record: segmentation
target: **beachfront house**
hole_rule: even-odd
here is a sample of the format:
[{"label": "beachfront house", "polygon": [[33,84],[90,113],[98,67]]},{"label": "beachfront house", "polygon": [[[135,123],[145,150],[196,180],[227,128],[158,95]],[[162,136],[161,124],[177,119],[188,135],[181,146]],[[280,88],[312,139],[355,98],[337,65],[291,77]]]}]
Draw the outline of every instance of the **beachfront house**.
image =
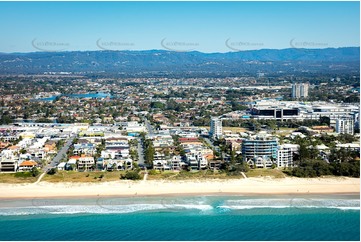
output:
[{"label": "beachfront house", "polygon": [[157,159],[159,160],[154,160],[153,163],[153,169],[158,170],[170,170],[170,166],[167,165],[168,161],[167,163],[167,160],[163,160]]},{"label": "beachfront house", "polygon": [[78,144],[74,144],[74,147],[73,154],[76,155],[84,154],[92,156],[96,153],[96,145],[91,143],[76,143]]},{"label": "beachfront house", "polygon": [[182,161],[181,156],[174,156],[169,160],[168,164],[169,164],[171,169],[174,170],[181,170],[181,163]]},{"label": "beachfront house", "polygon": [[37,165],[38,164],[34,161],[30,160],[25,160],[27,161],[23,161],[19,166],[19,170],[20,172],[31,171],[33,167],[36,167]]},{"label": "beachfront house", "polygon": [[57,168],[59,171],[64,170],[65,170],[66,162],[62,162],[58,164],[57,167]]},{"label": "beachfront house", "polygon": [[77,159],[69,159],[64,168],[66,169],[64,170],[76,170],[77,164]]},{"label": "beachfront house", "polygon": [[94,157],[86,156],[82,157],[80,157],[77,162],[77,166],[78,170],[93,170],[95,167],[95,162]]},{"label": "beachfront house", "polygon": [[186,154],[186,161],[191,169],[192,170],[199,170],[207,168],[208,162],[206,158],[200,153],[196,154],[197,153],[190,153]]},{"label": "beachfront house", "polygon": [[18,165],[16,160],[5,158],[7,157],[1,157],[0,160],[0,172],[15,172],[17,169],[17,165]]},{"label": "beachfront house", "polygon": [[104,158],[98,158],[96,162],[96,169],[99,170],[104,170],[106,164],[105,163],[105,162]]},{"label": "beachfront house", "polygon": [[16,171],[18,167],[19,156],[14,150],[8,149],[4,149],[6,150],[1,151],[0,156],[0,171],[3,172],[14,172]]}]

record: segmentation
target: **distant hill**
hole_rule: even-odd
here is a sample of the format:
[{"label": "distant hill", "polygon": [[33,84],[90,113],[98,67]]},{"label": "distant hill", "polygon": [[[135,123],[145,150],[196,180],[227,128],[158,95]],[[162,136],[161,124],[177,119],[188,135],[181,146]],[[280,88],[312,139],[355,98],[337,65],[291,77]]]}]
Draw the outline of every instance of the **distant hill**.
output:
[{"label": "distant hill", "polygon": [[235,73],[255,73],[259,72],[270,73],[333,73],[342,72],[355,74],[359,72],[360,47],[346,47],[344,48],[309,49],[292,48],[279,50],[271,49],[254,50],[223,53],[204,53],[195,51],[187,52],[180,52],[161,50],[133,51],[88,51],[52,52],[10,53],[11,54],[0,53],[0,74],[42,74],[46,72],[98,73],[105,73],[131,75],[141,75],[145,73],[164,74],[164,75],[178,73],[201,75],[203,73],[219,75],[225,75]]}]

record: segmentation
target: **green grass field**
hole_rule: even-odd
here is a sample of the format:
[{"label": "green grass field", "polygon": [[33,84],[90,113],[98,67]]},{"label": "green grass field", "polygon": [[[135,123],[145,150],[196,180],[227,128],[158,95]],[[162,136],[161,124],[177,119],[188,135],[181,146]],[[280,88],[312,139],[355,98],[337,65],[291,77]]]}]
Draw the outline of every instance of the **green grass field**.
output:
[{"label": "green grass field", "polygon": [[205,170],[203,171],[187,172],[185,171],[181,172],[177,172],[169,171],[159,172],[156,174],[148,175],[148,180],[182,180],[203,179],[243,179],[243,176],[239,175],[240,176],[229,176],[224,172],[214,172],[209,170]]},{"label": "green grass field", "polygon": [[285,136],[289,134],[290,134],[296,130],[298,129],[296,128],[283,128],[281,127],[280,129],[275,131],[276,134],[279,135]]},{"label": "green grass field", "polygon": [[121,174],[125,174],[125,171],[101,172],[103,171],[86,172],[68,171],[58,171],[57,173],[53,175],[49,175],[47,174],[43,177],[42,181],[51,182],[90,182],[111,181],[116,181],[120,180],[120,176]]},{"label": "green grass field", "polygon": [[[222,127],[223,131],[227,131],[226,130],[233,132],[232,133],[244,132],[248,130],[248,129],[240,127]],[[208,126],[203,126],[200,128],[206,128],[208,130],[211,128]]]},{"label": "green grass field", "polygon": [[[41,181],[48,182],[96,182],[119,181],[122,174],[124,175],[125,171],[102,172],[102,171],[87,172],[67,171],[59,171],[53,175],[46,174]],[[243,179],[243,176],[239,175],[232,176],[228,175],[224,172],[214,172],[210,170],[203,170],[205,171],[185,172],[187,171],[179,172],[168,171],[160,172],[158,171],[148,175],[148,180],[172,180],[213,179]],[[38,177],[34,177],[29,173],[0,173],[0,183],[32,183],[36,181]],[[281,171],[277,169],[254,169],[246,173],[246,177],[262,177],[283,178],[287,176]],[[143,171],[141,174],[143,180]]]},{"label": "green grass field", "polygon": [[33,177],[30,173],[26,172],[19,172],[17,173],[0,173],[0,183],[32,183],[36,181],[38,177]]},{"label": "green grass field", "polygon": [[281,170],[275,169],[264,169],[260,168],[258,169],[252,169],[245,173],[247,177],[251,178],[252,177],[265,177],[278,178],[282,178],[286,177],[286,173],[285,175]]}]

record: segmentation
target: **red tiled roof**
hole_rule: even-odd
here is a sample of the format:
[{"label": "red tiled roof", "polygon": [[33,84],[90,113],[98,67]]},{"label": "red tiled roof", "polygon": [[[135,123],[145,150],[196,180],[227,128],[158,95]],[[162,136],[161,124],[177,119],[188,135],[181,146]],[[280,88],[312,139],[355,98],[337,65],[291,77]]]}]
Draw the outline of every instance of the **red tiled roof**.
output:
[{"label": "red tiled roof", "polygon": [[79,156],[73,156],[69,157],[69,159],[79,159],[81,157]]},{"label": "red tiled roof", "polygon": [[199,142],[201,141],[197,138],[179,138],[179,142]]},{"label": "red tiled roof", "polygon": [[19,165],[22,166],[35,166],[38,164],[34,161],[28,160],[23,162]]}]

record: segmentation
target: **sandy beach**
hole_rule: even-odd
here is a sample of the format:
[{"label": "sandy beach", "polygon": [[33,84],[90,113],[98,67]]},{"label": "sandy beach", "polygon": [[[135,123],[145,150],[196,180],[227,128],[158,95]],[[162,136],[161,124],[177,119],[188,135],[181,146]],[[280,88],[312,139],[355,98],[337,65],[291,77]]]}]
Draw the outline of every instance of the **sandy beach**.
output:
[{"label": "sandy beach", "polygon": [[0,184],[0,198],[37,198],[60,197],[75,197],[98,196],[119,196],[174,195],[186,195],[195,194],[199,195],[206,194],[235,194],[239,195],[246,194],[360,194],[360,178],[351,178],[341,177],[339,178],[284,178],[280,179],[262,178],[257,178],[222,180],[195,180],[173,181],[156,180],[146,181],[124,181],[93,183],[57,183],[41,182],[37,184]]}]

